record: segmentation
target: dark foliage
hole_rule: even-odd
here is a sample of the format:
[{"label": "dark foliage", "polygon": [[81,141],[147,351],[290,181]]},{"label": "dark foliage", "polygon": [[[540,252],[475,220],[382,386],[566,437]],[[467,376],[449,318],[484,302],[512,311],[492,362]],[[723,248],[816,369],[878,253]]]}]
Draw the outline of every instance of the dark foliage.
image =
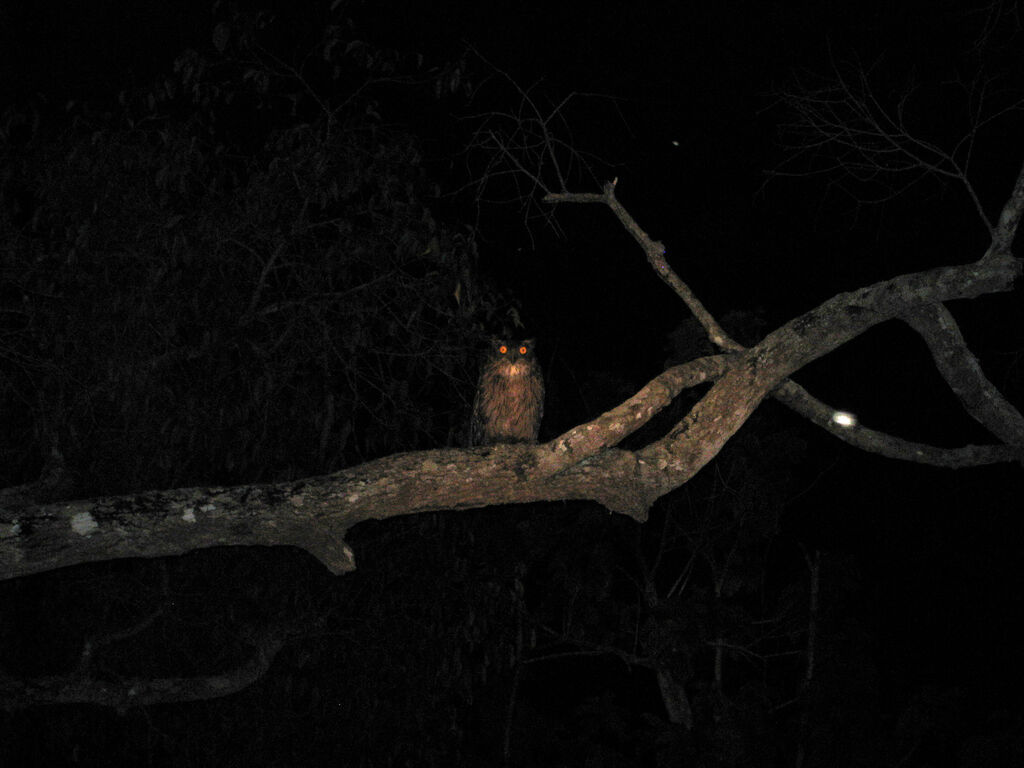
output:
[{"label": "dark foliage", "polygon": [[[18,129],[25,121],[12,112],[0,137],[0,283],[2,336],[0,410],[14,415],[0,445],[6,485],[31,477],[51,448],[62,450],[82,495],[201,483],[253,481],[317,473],[398,450],[449,445],[460,432],[475,376],[472,274],[475,259],[472,234],[436,222],[427,202],[438,190],[422,170],[418,145],[409,133],[383,123],[371,95],[377,78],[399,78],[404,63],[396,56],[344,41],[340,28],[330,27],[304,71],[284,66],[258,43],[263,16],[237,16],[216,27],[213,53],[185,52],[170,77],[143,92],[124,93],[108,110],[70,106],[63,128],[41,127],[27,140]],[[440,71],[409,78],[408,88],[432,88],[450,76]]]}]

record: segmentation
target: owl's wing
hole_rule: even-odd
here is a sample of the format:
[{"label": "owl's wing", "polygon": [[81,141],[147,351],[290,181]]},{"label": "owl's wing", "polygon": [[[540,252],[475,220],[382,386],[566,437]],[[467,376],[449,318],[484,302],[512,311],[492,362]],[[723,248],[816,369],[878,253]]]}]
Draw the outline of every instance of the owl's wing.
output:
[{"label": "owl's wing", "polygon": [[481,394],[479,385],[474,401],[470,424],[469,447],[478,446],[482,444],[484,427],[481,412]]},{"label": "owl's wing", "polygon": [[539,403],[537,411],[537,417],[535,434],[534,439],[539,439],[539,434],[540,426],[542,422],[544,413],[545,397],[545,385],[542,373],[538,365],[535,372],[537,377]]}]

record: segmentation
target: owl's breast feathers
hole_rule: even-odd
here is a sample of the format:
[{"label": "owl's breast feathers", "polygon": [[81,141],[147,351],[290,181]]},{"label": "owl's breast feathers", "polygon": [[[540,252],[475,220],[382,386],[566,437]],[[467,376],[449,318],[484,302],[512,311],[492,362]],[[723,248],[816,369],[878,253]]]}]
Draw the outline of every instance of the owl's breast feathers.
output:
[{"label": "owl's breast feathers", "polygon": [[540,424],[543,414],[544,382],[538,366],[531,360],[503,361],[486,368],[483,373],[474,405],[473,424],[474,444],[533,442],[537,440]]}]

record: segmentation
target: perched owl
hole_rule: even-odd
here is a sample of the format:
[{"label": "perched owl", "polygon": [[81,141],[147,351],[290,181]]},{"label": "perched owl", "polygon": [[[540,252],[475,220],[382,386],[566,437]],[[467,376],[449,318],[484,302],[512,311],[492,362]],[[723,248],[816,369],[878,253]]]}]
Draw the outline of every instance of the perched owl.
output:
[{"label": "perched owl", "polygon": [[471,445],[489,445],[499,443],[536,442],[543,413],[544,397],[543,377],[534,353],[533,339],[513,342],[493,339],[482,367],[474,403],[471,427]]}]

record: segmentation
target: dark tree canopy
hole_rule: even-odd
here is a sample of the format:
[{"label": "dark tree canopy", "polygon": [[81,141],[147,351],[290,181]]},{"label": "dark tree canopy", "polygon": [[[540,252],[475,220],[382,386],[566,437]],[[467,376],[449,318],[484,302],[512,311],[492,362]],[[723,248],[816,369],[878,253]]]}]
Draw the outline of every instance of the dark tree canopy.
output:
[{"label": "dark tree canopy", "polygon": [[[372,85],[376,78],[403,76],[398,58],[349,44],[332,30],[314,51],[323,59],[304,72],[284,67],[256,43],[253,18],[237,17],[216,26],[214,51],[184,53],[169,76],[140,93],[124,92],[109,110],[74,105],[60,128],[50,120],[19,142],[19,113],[9,112],[3,158],[3,347],[8,364],[0,395],[10,426],[4,473],[8,486],[32,476],[53,448],[62,452],[81,496],[214,482],[248,482],[314,474],[399,450],[459,443],[475,370],[474,356],[480,298],[472,281],[476,253],[471,230],[438,223],[429,206],[438,189],[425,172],[415,137],[375,113]],[[443,76],[434,71],[406,87],[428,89]]]}]

